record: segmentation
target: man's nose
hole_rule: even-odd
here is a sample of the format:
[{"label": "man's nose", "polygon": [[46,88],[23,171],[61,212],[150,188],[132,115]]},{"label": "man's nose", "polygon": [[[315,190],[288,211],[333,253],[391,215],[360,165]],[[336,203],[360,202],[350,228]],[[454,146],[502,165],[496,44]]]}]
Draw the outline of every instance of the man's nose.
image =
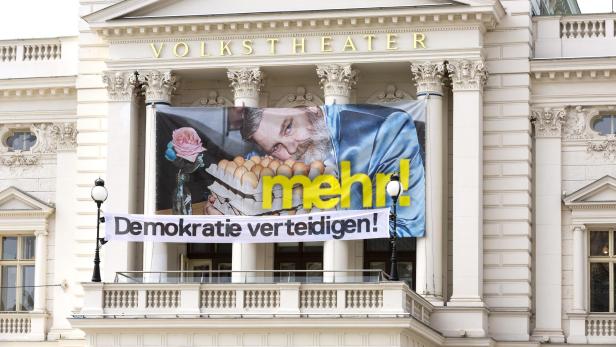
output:
[{"label": "man's nose", "polygon": [[284,141],[284,145],[287,150],[287,152],[291,155],[295,154],[295,153],[297,150],[298,146],[296,142],[292,139],[286,139],[288,140]]}]

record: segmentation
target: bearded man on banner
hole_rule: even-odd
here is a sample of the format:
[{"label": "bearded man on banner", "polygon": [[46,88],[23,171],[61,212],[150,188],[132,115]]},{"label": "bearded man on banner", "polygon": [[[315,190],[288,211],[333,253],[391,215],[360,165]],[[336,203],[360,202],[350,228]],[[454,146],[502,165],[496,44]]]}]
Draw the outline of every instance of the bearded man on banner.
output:
[{"label": "bearded man on banner", "polygon": [[[418,137],[418,129],[423,136],[423,122],[418,122],[422,129],[418,128],[409,113],[400,109],[376,105],[346,105],[335,104],[320,107],[276,108],[244,108],[241,133],[243,139],[255,143],[262,152],[283,161],[289,159],[309,163],[319,159],[339,170],[341,162],[347,161],[351,163],[351,174],[363,173],[368,175],[374,184],[376,175],[380,173],[392,173],[400,171],[400,160],[407,158],[410,162],[410,173],[408,181],[402,183],[408,188],[404,194],[411,196],[411,205],[398,207],[398,232],[400,237],[409,236],[422,237],[425,231],[425,181],[422,149]],[[363,209],[362,188],[360,184],[353,184],[351,188],[351,209]],[[405,103],[411,112],[425,112],[425,101]],[[391,200],[387,196],[387,205],[391,207]],[[373,193],[373,205],[376,198]]]}]

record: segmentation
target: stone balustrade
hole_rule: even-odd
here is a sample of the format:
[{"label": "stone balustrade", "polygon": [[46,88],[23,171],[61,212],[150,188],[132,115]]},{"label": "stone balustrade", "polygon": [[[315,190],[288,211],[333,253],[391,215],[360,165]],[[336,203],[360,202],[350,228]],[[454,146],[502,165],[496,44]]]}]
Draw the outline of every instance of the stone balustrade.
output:
[{"label": "stone balustrade", "polygon": [[295,317],[326,316],[338,317],[351,316],[396,317],[412,317],[429,326],[433,308],[430,303],[412,291],[402,282],[382,282],[380,283],[286,283],[264,284],[210,284],[188,283],[175,284],[119,283],[84,283],[84,307],[74,318],[140,318],[162,317],[166,318],[211,317],[289,316]]},{"label": "stone balustrade", "polygon": [[33,39],[19,40],[0,40],[0,79],[18,78],[41,77],[70,76],[77,74],[78,51],[78,43],[76,37],[62,37],[58,38]]},{"label": "stone balustrade", "polygon": [[0,312],[0,341],[44,341],[45,324],[46,314],[42,313],[26,312]]},{"label": "stone balustrade", "polygon": [[616,344],[616,314],[591,314],[586,317],[586,337],[589,343]]}]

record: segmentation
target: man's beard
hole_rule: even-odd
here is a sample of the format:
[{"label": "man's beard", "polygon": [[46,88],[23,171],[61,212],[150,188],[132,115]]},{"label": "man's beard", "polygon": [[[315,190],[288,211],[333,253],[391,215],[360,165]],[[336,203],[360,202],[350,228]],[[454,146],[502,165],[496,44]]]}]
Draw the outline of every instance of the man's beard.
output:
[{"label": "man's beard", "polygon": [[308,164],[318,160],[324,161],[330,154],[332,150],[331,139],[322,114],[319,111],[317,114],[309,113],[308,115],[312,126],[311,133],[311,138],[299,145],[298,144],[297,150],[292,156],[293,159],[297,161],[301,161]]}]

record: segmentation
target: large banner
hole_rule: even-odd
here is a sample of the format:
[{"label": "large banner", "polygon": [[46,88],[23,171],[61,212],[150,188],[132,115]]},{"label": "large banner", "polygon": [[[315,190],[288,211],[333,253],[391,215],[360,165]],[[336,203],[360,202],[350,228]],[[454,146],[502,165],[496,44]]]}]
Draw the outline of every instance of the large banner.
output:
[{"label": "large banner", "polygon": [[338,211],[334,214],[329,212],[322,212],[298,215],[274,216],[269,215],[256,218],[249,216],[236,216],[232,218],[218,215],[204,216],[153,216],[105,213],[105,235],[107,240],[168,242],[193,243],[262,243],[285,242],[312,242],[316,241],[365,239],[389,237],[388,225],[389,209],[346,211]]},{"label": "large banner", "polygon": [[157,141],[157,214],[187,215],[280,216],[310,214],[327,211],[333,219],[340,211],[387,208],[392,204],[385,188],[392,173],[399,173],[404,192],[398,201],[397,216],[399,237],[423,236],[425,228],[425,196],[424,157],[425,101],[411,101],[389,106],[350,104],[287,108],[211,107],[173,107],[157,105],[156,119]]}]

